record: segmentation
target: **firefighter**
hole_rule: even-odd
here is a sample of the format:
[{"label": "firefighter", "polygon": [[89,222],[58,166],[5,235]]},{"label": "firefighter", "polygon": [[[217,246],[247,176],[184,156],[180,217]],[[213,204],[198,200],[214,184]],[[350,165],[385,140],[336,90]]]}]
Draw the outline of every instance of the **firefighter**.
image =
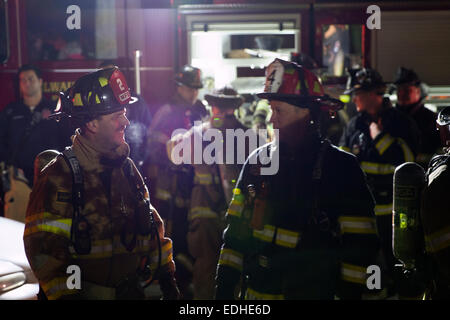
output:
[{"label": "firefighter", "polygon": [[187,245],[185,237],[188,227],[187,217],[193,181],[193,172],[191,167],[182,165],[178,166],[173,165],[167,156],[166,145],[175,129],[188,129],[192,127],[195,121],[201,121],[207,117],[208,113],[201,101],[197,99],[199,89],[203,87],[200,69],[187,65],[175,76],[176,92],[169,102],[161,107],[155,114],[149,128],[148,143],[149,153],[146,174],[150,179],[151,183],[150,187],[156,205],[162,213],[162,217],[166,227],[167,236],[171,237],[174,242],[174,256],[177,263],[177,279],[184,298],[188,299],[192,297],[192,291],[190,286],[192,274],[192,258],[188,253]]},{"label": "firefighter", "polygon": [[413,118],[420,132],[420,138],[416,158],[416,162],[426,169],[428,164],[432,157],[440,148],[440,142],[439,135],[436,129],[436,114],[424,106],[424,101],[427,95],[425,84],[419,78],[416,73],[412,70],[400,67],[397,71],[394,83],[396,87],[397,95],[397,103],[396,108],[403,111]]},{"label": "firefighter", "polygon": [[[189,229],[187,236],[189,251],[195,260],[193,268],[194,299],[205,300],[214,298],[215,274],[222,242],[222,234],[224,226],[224,216],[229,203],[232,197],[232,191],[246,157],[249,153],[249,145],[243,140],[243,145],[238,145],[239,142],[229,141],[229,139],[234,139],[235,135],[229,136],[230,130],[234,133],[241,131],[253,136],[248,139],[257,138],[255,130],[248,129],[235,118],[234,112],[245,100],[231,87],[226,86],[210,94],[206,94],[205,98],[212,108],[212,115],[209,122],[204,122],[201,126],[193,128],[186,134],[176,136],[170,141],[168,149],[169,157],[176,146],[186,142],[191,148],[191,157],[196,152],[201,152],[202,156],[207,147],[205,141],[202,149],[195,149],[194,137],[198,129],[204,135],[214,132],[220,134],[221,144],[223,149],[215,154],[215,160],[212,164],[206,158],[200,163],[192,161],[195,174],[191,198],[189,216]],[[226,160],[228,152],[233,152],[233,161]],[[236,157],[240,152],[244,155],[240,163]],[[229,150],[232,146],[233,150]]]},{"label": "firefighter", "polygon": [[421,220],[424,232],[426,252],[431,259],[432,269],[432,284],[429,289],[429,298],[434,299],[450,299],[450,218],[449,206],[445,200],[450,186],[450,177],[448,168],[450,156],[450,107],[446,107],[438,113],[437,124],[445,154],[436,156],[431,160],[427,174],[427,184],[422,195]]},{"label": "firefighter", "polygon": [[418,133],[413,120],[398,110],[392,107],[388,98],[383,97],[386,88],[386,84],[379,73],[372,69],[362,69],[354,73],[354,80],[347,82],[352,84],[344,93],[352,95],[352,99],[356,106],[358,114],[351,119],[345,129],[340,141],[340,145],[343,149],[356,155],[362,169],[367,176],[368,183],[376,201],[375,211],[378,233],[380,237],[382,248],[382,259],[385,271],[389,277],[382,277],[390,280],[388,295],[393,297],[396,293],[392,283],[394,276],[394,267],[397,262],[392,251],[392,188],[394,169],[399,165],[405,162],[414,161],[414,154],[412,150],[416,149]]},{"label": "firefighter", "polygon": [[54,111],[55,107],[54,103],[44,98],[42,88],[43,81],[40,69],[32,65],[23,65],[17,73],[20,95],[20,100],[8,104],[0,113],[0,170],[2,174],[0,185],[0,195],[4,200],[4,216],[24,223],[27,203],[33,181],[33,162],[37,154],[47,149],[54,149],[63,150],[65,146],[70,144],[70,135],[62,125],[48,119],[49,115]]},{"label": "firefighter", "polygon": [[277,59],[267,67],[264,92],[257,95],[270,101],[272,112],[271,121],[278,132],[276,140],[257,149],[247,160],[240,174],[227,214],[228,226],[224,233],[224,243],[221,250],[216,280],[216,299],[231,299],[239,297],[235,292],[240,291],[240,297],[248,299],[359,299],[366,288],[367,266],[374,264],[378,243],[375,226],[374,202],[356,158],[349,153],[340,150],[321,137],[318,120],[321,111],[334,112],[342,107],[342,103],[325,95],[319,80],[313,73],[294,63]]},{"label": "firefighter", "polygon": [[[39,173],[31,194],[27,212],[24,239],[26,255],[47,299],[144,299],[145,295],[141,283],[158,280],[164,298],[173,299],[179,297],[174,277],[175,266],[172,257],[172,240],[163,236],[164,230],[160,216],[150,203],[147,189],[134,163],[129,157],[129,147],[124,138],[124,131],[129,122],[125,115],[127,107],[132,107],[133,100],[123,75],[118,68],[109,68],[83,76],[65,93],[60,94],[59,106],[54,117],[68,116],[78,129],[72,139],[72,146],[56,157]],[[74,271],[73,266],[79,270],[72,282],[68,278]]]}]

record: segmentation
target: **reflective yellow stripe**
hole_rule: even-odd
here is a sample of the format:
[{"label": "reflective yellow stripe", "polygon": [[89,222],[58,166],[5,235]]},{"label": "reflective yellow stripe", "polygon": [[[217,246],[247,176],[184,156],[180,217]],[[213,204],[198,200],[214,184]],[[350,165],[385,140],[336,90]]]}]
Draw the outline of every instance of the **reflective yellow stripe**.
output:
[{"label": "reflective yellow stripe", "polygon": [[385,164],[369,162],[365,161],[361,162],[361,167],[364,172],[368,174],[380,175],[384,175],[393,174],[395,170],[395,166],[394,166],[390,164]]},{"label": "reflective yellow stripe", "polygon": [[275,227],[270,225],[265,225],[263,230],[253,230],[253,235],[254,237],[266,242],[271,242],[273,238],[275,231]]},{"label": "reflective yellow stripe", "polygon": [[282,294],[274,294],[262,293],[255,290],[249,287],[246,292],[246,296],[245,299],[248,300],[284,300],[284,295]]},{"label": "reflective yellow stripe", "polygon": [[219,182],[219,178],[218,176],[207,173],[205,174],[195,172],[194,182],[195,184],[206,185],[210,185],[214,183],[218,183]]},{"label": "reflective yellow stripe", "polygon": [[234,268],[240,271],[242,271],[243,265],[243,255],[240,253],[236,251],[230,249],[222,248],[218,264],[221,265],[226,265]]},{"label": "reflective yellow stripe", "polygon": [[341,230],[341,234],[347,233],[364,234],[376,234],[376,224],[374,218],[365,217],[347,216],[340,216],[339,221]]},{"label": "reflective yellow stripe", "polygon": [[218,214],[214,211],[207,207],[193,207],[190,211],[188,220],[192,220],[198,218],[218,218]]},{"label": "reflective yellow stripe", "polygon": [[340,149],[347,152],[351,152],[350,148],[349,148],[345,146],[339,146],[339,150]]},{"label": "reflective yellow stripe", "polygon": [[277,231],[276,239],[275,243],[278,245],[287,247],[291,248],[295,248],[300,238],[300,233],[280,228],[278,228]]},{"label": "reflective yellow stripe", "polygon": [[244,202],[242,201],[240,201],[235,198],[233,198],[227,211],[227,214],[232,215],[237,217],[241,217],[241,214],[244,208]]},{"label": "reflective yellow stripe", "polygon": [[54,300],[59,298],[64,295],[68,295],[75,294],[79,292],[77,289],[68,289],[67,286],[67,277],[60,277],[52,280],[46,283],[42,283],[42,288],[45,293],[46,297],[50,300]]},{"label": "reflective yellow stripe", "polygon": [[[172,243],[171,241],[164,245],[161,249],[161,266],[162,266],[169,263],[169,262],[173,260],[173,256]],[[159,254],[158,250],[154,250],[150,256],[150,268],[153,270],[157,268],[158,264]]]},{"label": "reflective yellow stripe", "polygon": [[450,246],[450,227],[446,227],[430,235],[425,235],[426,249],[429,253],[430,252],[434,253],[447,248]]},{"label": "reflective yellow stripe", "polygon": [[160,200],[164,200],[165,201],[170,199],[171,197],[171,195],[169,191],[159,188],[156,189],[155,198],[156,198]]},{"label": "reflective yellow stripe", "polygon": [[407,162],[413,162],[414,160],[414,156],[411,150],[404,140],[401,138],[397,138],[399,144],[403,152],[404,156],[404,161]]},{"label": "reflective yellow stripe", "polygon": [[393,208],[393,204],[391,202],[390,204],[376,205],[375,206],[375,210],[374,208],[375,214],[376,216],[389,215],[393,214],[392,213]]},{"label": "reflective yellow stripe", "polygon": [[366,268],[359,266],[350,264],[342,263],[341,266],[341,275],[343,280],[350,282],[362,284],[366,284],[366,276],[367,278]]},{"label": "reflective yellow stripe", "polygon": [[63,236],[70,239],[70,232],[72,221],[72,219],[62,219],[59,215],[54,215],[48,212],[41,213],[26,217],[26,225],[24,233],[24,237],[38,232],[45,232],[52,233]]},{"label": "reflective yellow stripe", "polygon": [[384,137],[379,140],[375,146],[381,156],[394,142],[396,140],[391,136],[389,134],[385,134]]}]

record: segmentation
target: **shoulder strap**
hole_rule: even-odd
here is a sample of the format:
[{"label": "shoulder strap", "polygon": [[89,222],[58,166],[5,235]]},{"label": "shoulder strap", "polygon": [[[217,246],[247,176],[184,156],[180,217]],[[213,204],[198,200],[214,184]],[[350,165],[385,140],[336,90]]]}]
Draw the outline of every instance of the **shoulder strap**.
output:
[{"label": "shoulder strap", "polygon": [[313,192],[313,207],[311,219],[314,223],[320,224],[321,221],[317,221],[320,219],[320,181],[322,177],[322,173],[324,158],[326,152],[330,144],[329,140],[325,140],[321,141],[321,145],[318,154],[313,170],[312,176]]},{"label": "shoulder strap", "polygon": [[72,191],[72,196],[73,212],[71,230],[70,239],[75,250],[79,254],[86,254],[90,253],[91,249],[90,227],[86,219],[81,214],[82,210],[84,207],[84,183],[82,170],[78,160],[71,146],[66,148],[62,153],[62,154],[72,172],[72,178],[73,182]]}]

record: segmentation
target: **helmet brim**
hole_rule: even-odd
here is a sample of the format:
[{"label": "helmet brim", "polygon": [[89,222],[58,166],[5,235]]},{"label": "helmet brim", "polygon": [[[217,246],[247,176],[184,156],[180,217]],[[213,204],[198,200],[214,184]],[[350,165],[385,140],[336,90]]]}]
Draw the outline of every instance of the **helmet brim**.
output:
[{"label": "helmet brim", "polygon": [[195,89],[201,89],[203,88],[203,84],[192,85],[188,84],[175,80],[176,84],[180,86],[184,86]]},{"label": "helmet brim", "polygon": [[234,96],[219,94],[220,95],[210,94],[205,94],[204,99],[212,106],[222,107],[231,108],[238,108],[244,101],[244,99],[240,96]]},{"label": "helmet brim", "polygon": [[321,96],[312,96],[304,97],[297,95],[286,94],[270,93],[260,93],[256,95],[262,99],[283,101],[298,107],[307,108],[313,107],[317,105],[320,105],[321,110],[328,111],[338,111],[344,107],[344,103],[327,95]]}]

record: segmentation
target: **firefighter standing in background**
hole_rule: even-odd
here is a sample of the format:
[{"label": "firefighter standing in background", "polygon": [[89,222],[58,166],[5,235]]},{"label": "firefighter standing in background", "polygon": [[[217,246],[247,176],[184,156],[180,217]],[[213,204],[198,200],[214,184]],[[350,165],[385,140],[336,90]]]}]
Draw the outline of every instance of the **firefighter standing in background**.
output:
[{"label": "firefighter standing in background", "polygon": [[38,153],[47,149],[54,149],[63,150],[65,146],[70,144],[70,133],[65,132],[64,127],[57,123],[48,119],[49,115],[54,111],[55,104],[43,97],[42,90],[43,79],[39,69],[31,65],[23,65],[18,72],[18,76],[21,99],[8,105],[0,114],[0,165],[2,169],[2,195],[5,201],[5,216],[9,218],[24,222],[27,202],[31,187],[33,183],[33,162]]},{"label": "firefighter standing in background", "polygon": [[[318,120],[321,110],[334,111],[342,107],[342,103],[325,95],[318,79],[313,73],[294,63],[277,59],[268,66],[264,93],[257,96],[270,100],[274,129],[279,129],[279,142],[272,142],[256,150],[247,160],[241,172],[227,215],[228,226],[224,234],[224,244],[221,250],[216,281],[217,285],[216,299],[234,299],[237,287],[247,299],[307,299],[360,298],[366,286],[366,268],[374,263],[378,246],[373,209],[374,202],[356,158],[352,155],[339,149],[320,137]],[[276,172],[263,172],[267,167],[267,156],[272,164],[277,162],[277,153],[279,157],[279,168]],[[255,157],[262,157],[260,164],[252,164]]]},{"label": "firefighter standing in background", "polygon": [[428,164],[432,157],[440,148],[440,142],[439,135],[436,129],[436,114],[424,106],[423,102],[427,96],[425,87],[415,72],[412,70],[400,67],[397,72],[394,82],[397,92],[397,103],[396,107],[409,115],[415,121],[420,132],[420,138],[417,152],[416,161],[418,163],[425,169],[427,168]]},{"label": "firefighter standing in background", "polygon": [[193,126],[195,121],[200,121],[208,116],[206,108],[197,98],[199,89],[203,87],[201,79],[201,70],[187,65],[175,76],[176,92],[168,103],[164,105],[155,113],[149,129],[148,144],[149,153],[146,174],[151,180],[150,188],[155,203],[162,215],[166,228],[166,234],[174,240],[174,257],[177,264],[177,280],[184,298],[190,298],[191,293],[188,288],[191,280],[192,260],[189,256],[185,237],[188,229],[187,217],[193,182],[193,172],[191,167],[182,165],[178,166],[173,165],[167,155],[166,144],[170,139],[174,131],[178,129],[189,129]]},{"label": "firefighter standing in background", "polygon": [[425,246],[427,253],[431,259],[432,269],[432,285],[429,289],[429,297],[432,299],[450,299],[450,209],[446,200],[450,187],[450,176],[449,172],[450,156],[450,107],[446,107],[438,115],[437,123],[439,130],[442,143],[444,147],[445,154],[436,156],[431,160],[427,174],[427,185],[422,195],[421,220],[423,228],[425,240]]},{"label": "firefighter standing in background", "polygon": [[[414,155],[411,149],[416,150],[418,133],[413,120],[398,110],[392,107],[388,98],[383,98],[386,86],[378,72],[372,69],[362,69],[355,73],[355,80],[348,82],[353,84],[344,94],[352,94],[352,99],[357,108],[358,114],[350,120],[341,138],[340,145],[344,150],[349,151],[355,154],[360,163],[361,167],[367,176],[368,183],[376,201],[375,211],[378,233],[381,241],[384,263],[389,279],[394,279],[394,266],[397,262],[392,251],[392,186],[395,167],[405,162],[414,161]],[[388,284],[389,290],[388,295],[394,295],[392,282]]]},{"label": "firefighter standing in background", "polygon": [[[164,236],[164,227],[158,213],[150,204],[147,188],[129,155],[129,148],[124,139],[124,131],[129,122],[125,115],[126,107],[131,107],[132,98],[123,74],[115,67],[83,76],[65,93],[61,95],[59,112],[55,116],[70,116],[78,128],[73,138],[72,147],[51,161],[39,174],[32,191],[28,207],[24,235],[25,250],[32,269],[47,299],[145,299],[141,282],[152,278],[158,280],[165,299],[173,299],[179,296],[173,275],[175,267],[172,257],[172,241]],[[70,265],[79,266],[81,274],[81,289],[70,289],[67,284],[68,277],[67,270]]]},{"label": "firefighter standing in background", "polygon": [[[189,251],[195,260],[193,271],[194,299],[204,300],[214,298],[215,275],[221,247],[224,224],[223,218],[232,197],[232,191],[235,185],[244,161],[249,154],[248,144],[238,145],[235,140],[230,143],[229,139],[234,139],[234,135],[228,137],[227,130],[250,132],[251,138],[257,138],[255,131],[249,130],[235,118],[234,112],[244,101],[232,87],[225,87],[205,96],[205,98],[212,107],[212,115],[209,122],[205,122],[200,126],[192,128],[187,134],[173,137],[168,147],[168,152],[170,156],[176,145],[186,142],[191,148],[191,158],[195,152],[201,151],[202,163],[196,164],[192,161],[195,174],[189,214],[189,229],[187,236]],[[215,141],[222,145],[223,150],[214,155],[216,160],[211,165],[202,155],[207,146],[204,141],[203,148],[196,151],[194,144],[195,135],[201,132],[204,136],[209,131],[221,132],[222,141]],[[227,154],[232,152],[234,156],[232,163],[226,160]],[[237,161],[238,156],[242,156],[242,162]],[[229,150],[230,146],[234,150]]]}]

